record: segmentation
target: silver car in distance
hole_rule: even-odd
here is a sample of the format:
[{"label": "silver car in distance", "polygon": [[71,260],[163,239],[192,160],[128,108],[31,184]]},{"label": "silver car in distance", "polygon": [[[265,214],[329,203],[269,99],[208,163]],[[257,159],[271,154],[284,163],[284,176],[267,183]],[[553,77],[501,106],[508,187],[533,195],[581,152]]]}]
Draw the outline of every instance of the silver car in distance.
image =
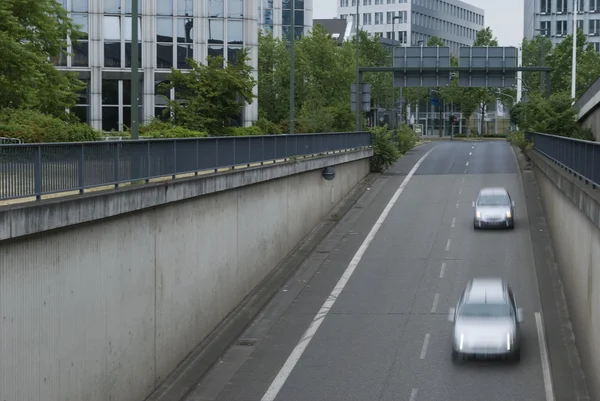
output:
[{"label": "silver car in distance", "polygon": [[481,188],[476,201],[472,203],[475,210],[474,221],[474,229],[487,227],[510,228],[514,228],[514,210],[515,204],[512,200],[509,193],[505,188],[495,187]]},{"label": "silver car in distance", "polygon": [[501,278],[476,278],[469,281],[456,307],[450,309],[449,320],[454,322],[452,357],[454,363],[470,357],[477,357],[510,359],[516,362],[520,361],[520,333],[519,326],[523,319],[523,311],[517,307],[512,290]]}]

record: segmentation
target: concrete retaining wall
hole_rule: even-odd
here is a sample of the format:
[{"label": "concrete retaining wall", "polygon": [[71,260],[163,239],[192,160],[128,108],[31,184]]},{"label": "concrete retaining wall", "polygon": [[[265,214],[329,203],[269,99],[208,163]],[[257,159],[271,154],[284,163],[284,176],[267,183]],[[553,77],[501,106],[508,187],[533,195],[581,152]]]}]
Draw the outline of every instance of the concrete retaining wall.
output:
[{"label": "concrete retaining wall", "polygon": [[577,346],[586,372],[589,389],[593,400],[600,396],[600,382],[597,378],[600,373],[600,191],[591,188],[539,154],[532,152],[531,159],[539,186],[561,272],[576,337]]},{"label": "concrete retaining wall", "polygon": [[[189,179],[76,198],[64,202],[50,201],[0,211],[0,294],[0,400],[15,401],[134,401],[146,398],[210,332],[298,243],[348,192],[368,174],[370,149],[196,179]],[[332,182],[321,178],[321,167],[334,164],[337,175]]]}]

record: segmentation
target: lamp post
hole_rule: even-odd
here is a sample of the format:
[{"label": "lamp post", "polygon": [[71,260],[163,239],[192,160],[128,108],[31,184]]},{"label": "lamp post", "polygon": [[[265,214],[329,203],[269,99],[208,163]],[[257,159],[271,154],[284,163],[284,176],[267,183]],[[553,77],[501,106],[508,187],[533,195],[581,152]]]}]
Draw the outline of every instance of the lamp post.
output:
[{"label": "lamp post", "polygon": [[578,3],[577,5],[578,0],[573,0],[573,34],[572,57],[572,70],[571,75],[572,73],[571,82],[571,98],[575,101],[576,91],[576,66],[577,62],[576,58],[577,36],[577,21]]},{"label": "lamp post", "polygon": [[356,31],[355,35],[356,41],[355,58],[356,56],[356,113],[356,131],[361,131],[362,129],[361,119],[362,109],[361,82],[360,84],[359,56],[359,45],[360,41],[359,30],[360,22],[359,24],[360,10],[360,0],[356,0],[356,15],[355,19]]},{"label": "lamp post", "polygon": [[[394,126],[396,130],[398,126],[398,110],[400,107],[400,114],[402,105],[396,105],[395,89],[392,83],[392,89],[394,117]],[[395,21],[401,19],[401,16],[393,16],[392,19],[392,62],[393,64],[394,52],[396,46],[395,33]],[[402,86],[400,89],[400,102],[402,102]]]},{"label": "lamp post", "polygon": [[290,88],[289,109],[290,107],[289,124],[290,134],[295,134],[295,66],[295,0],[290,0],[291,5],[290,32],[291,37],[290,41],[291,45],[290,50]]},{"label": "lamp post", "polygon": [[132,0],[132,30],[131,34],[132,40],[132,49],[131,54],[132,56],[131,65],[131,139],[137,140],[139,137],[139,91],[139,63],[138,56],[139,58],[138,37],[138,17],[139,13],[138,8],[138,0]]}]

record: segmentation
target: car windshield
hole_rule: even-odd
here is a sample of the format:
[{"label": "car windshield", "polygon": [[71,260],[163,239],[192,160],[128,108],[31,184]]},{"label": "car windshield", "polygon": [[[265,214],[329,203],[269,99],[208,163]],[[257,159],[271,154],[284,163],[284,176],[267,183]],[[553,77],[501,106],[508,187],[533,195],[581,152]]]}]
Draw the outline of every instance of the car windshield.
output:
[{"label": "car windshield", "polygon": [[504,206],[509,205],[509,197],[505,194],[493,194],[491,195],[482,195],[479,199],[478,204],[482,206]]},{"label": "car windshield", "polygon": [[481,304],[473,303],[464,304],[460,310],[460,316],[463,317],[491,318],[498,317],[507,317],[512,315],[512,310],[509,304],[505,303],[492,304],[490,303]]}]

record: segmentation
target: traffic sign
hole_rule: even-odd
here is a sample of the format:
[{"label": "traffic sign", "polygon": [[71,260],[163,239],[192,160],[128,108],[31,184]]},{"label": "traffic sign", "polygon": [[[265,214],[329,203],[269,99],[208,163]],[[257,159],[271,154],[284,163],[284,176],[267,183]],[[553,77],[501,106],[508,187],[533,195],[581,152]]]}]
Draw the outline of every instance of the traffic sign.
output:
[{"label": "traffic sign", "polygon": [[[459,74],[459,86],[464,87],[511,87],[516,83],[517,49],[514,47],[461,47],[459,51],[459,66],[462,70]],[[510,71],[505,70],[506,66],[510,68]],[[463,68],[469,70],[463,72]]]},{"label": "traffic sign", "polygon": [[409,47],[395,47],[394,51],[393,66],[405,69],[394,73],[393,87],[437,87],[449,85],[450,80],[450,75],[448,71],[436,71],[438,67],[450,68],[450,51],[449,47],[436,47],[413,46]]},{"label": "traffic sign", "polygon": [[[371,84],[367,83],[362,83],[360,88],[361,102],[361,111],[371,111]],[[356,112],[357,107],[357,103],[356,82],[351,85],[351,108],[352,112]]]}]

